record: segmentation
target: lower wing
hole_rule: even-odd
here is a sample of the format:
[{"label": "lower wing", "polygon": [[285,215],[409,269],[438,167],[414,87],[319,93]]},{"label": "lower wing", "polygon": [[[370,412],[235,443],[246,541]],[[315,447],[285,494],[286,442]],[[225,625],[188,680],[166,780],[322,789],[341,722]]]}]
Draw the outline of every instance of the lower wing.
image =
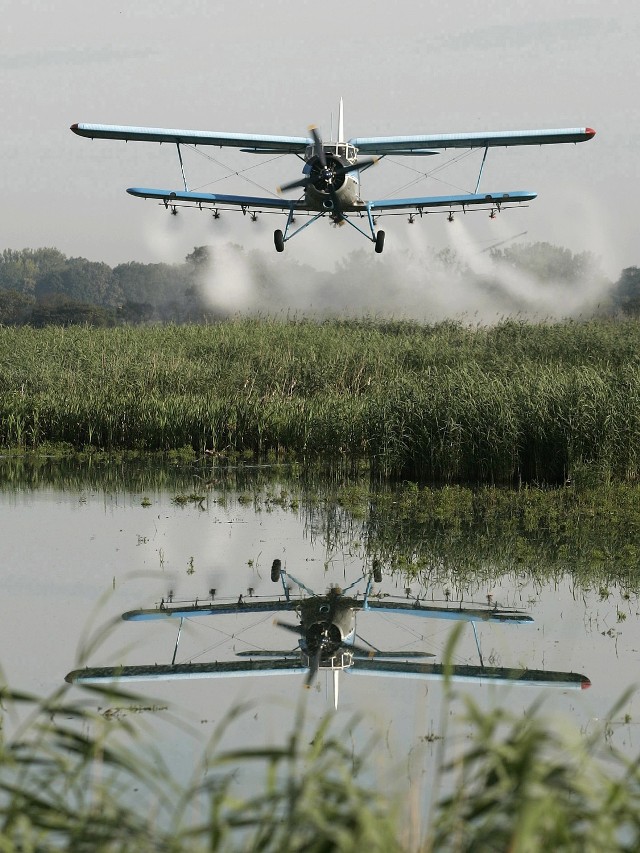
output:
[{"label": "lower wing", "polygon": [[165,189],[139,188],[128,188],[127,192],[136,197],[151,199],[163,202],[168,207],[183,205],[205,207],[228,206],[237,207],[244,210],[274,209],[284,211],[304,211],[308,209],[304,202],[292,201],[281,198],[258,197],[235,195],[226,195],[188,191],[177,191]]},{"label": "lower wing", "polygon": [[[537,194],[531,191],[512,191],[508,192],[480,193],[439,196],[426,196],[396,199],[392,198],[375,200],[344,205],[341,209],[344,214],[352,214],[381,216],[404,210],[410,209],[422,214],[439,208],[451,211],[455,208],[465,210],[469,208],[499,210],[528,202],[536,198]],[[228,195],[200,192],[135,187],[126,190],[132,196],[159,201],[172,210],[182,206],[210,209],[221,207],[236,208],[244,213],[266,211],[283,212],[291,215],[308,213],[319,214],[332,212],[309,207],[305,200],[287,200],[281,197],[259,197],[239,195]]]},{"label": "lower wing", "polygon": [[369,201],[365,204],[374,214],[379,213],[383,214],[388,211],[408,209],[412,208],[419,212],[433,208],[445,208],[475,206],[484,205],[499,209],[504,206],[519,204],[533,200],[537,197],[537,193],[530,191],[511,191],[509,192],[501,192],[419,197],[396,199],[385,199]]}]

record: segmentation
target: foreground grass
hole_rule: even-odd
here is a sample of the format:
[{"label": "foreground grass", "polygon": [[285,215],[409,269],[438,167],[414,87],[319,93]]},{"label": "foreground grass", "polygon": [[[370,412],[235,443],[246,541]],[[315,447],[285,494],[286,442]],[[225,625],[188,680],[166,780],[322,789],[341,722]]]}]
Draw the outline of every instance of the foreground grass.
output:
[{"label": "foreground grass", "polygon": [[[446,732],[440,743],[440,759],[430,780],[435,804],[431,815],[422,815],[422,830],[408,824],[400,807],[401,790],[382,791],[361,780],[362,760],[344,745],[351,743],[350,726],[340,732],[329,717],[320,723],[309,743],[302,707],[282,746],[225,751],[220,741],[231,718],[224,722],[194,773],[194,785],[179,785],[150,735],[133,717],[87,710],[99,701],[126,707],[140,699],[115,690],[81,702],[61,693],[46,702],[2,688],[3,722],[18,706],[31,712],[27,722],[0,744],[0,848],[5,851],[190,851],[318,851],[385,851],[488,851],[520,853],[545,849],[594,853],[638,850],[640,843],[640,763],[607,744],[604,730],[588,737],[561,728],[534,709],[515,716],[504,710],[483,711],[469,699],[465,719],[471,731],[453,761]],[[251,773],[253,794],[243,795],[233,781]]]},{"label": "foreground grass", "polygon": [[432,326],[407,323],[348,322],[281,322],[270,320],[239,320],[216,325],[95,330],[83,328],[0,328],[0,446],[34,448],[50,442],[65,442],[77,448],[168,450],[190,446],[196,451],[305,459],[322,457],[365,460],[377,473],[442,482],[563,482],[577,465],[591,465],[608,478],[635,479],[639,471],[640,438],[640,322],[632,320],[530,325],[510,321],[493,328],[470,328],[450,322]]}]

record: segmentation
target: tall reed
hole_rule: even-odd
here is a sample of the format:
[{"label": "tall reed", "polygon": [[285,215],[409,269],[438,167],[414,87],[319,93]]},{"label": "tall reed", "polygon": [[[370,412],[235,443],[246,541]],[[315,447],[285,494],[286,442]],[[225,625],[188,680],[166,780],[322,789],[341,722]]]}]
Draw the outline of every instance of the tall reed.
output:
[{"label": "tall reed", "polygon": [[189,445],[197,452],[269,454],[307,459],[326,457],[364,460],[382,474],[447,482],[563,482],[576,465],[591,464],[614,478],[637,478],[640,448],[640,322],[632,320],[530,325],[510,321],[493,328],[366,321],[317,323],[264,320],[235,320],[210,326],[92,329],[80,328],[0,328],[0,446],[32,448],[51,442],[65,442],[77,448],[169,450]]}]

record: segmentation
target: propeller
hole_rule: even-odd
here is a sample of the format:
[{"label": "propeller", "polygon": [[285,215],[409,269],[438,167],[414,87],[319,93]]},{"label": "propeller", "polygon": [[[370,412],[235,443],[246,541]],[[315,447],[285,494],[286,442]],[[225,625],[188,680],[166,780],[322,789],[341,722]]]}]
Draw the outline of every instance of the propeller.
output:
[{"label": "propeller", "polygon": [[305,189],[312,184],[320,192],[328,193],[331,199],[334,211],[339,213],[340,205],[337,191],[342,185],[344,176],[353,171],[366,169],[377,162],[379,158],[364,158],[351,164],[341,165],[333,158],[327,159],[322,139],[316,127],[312,125],[309,129],[312,136],[315,162],[312,160],[309,174],[300,179],[282,185],[277,189],[280,193],[299,188]]}]

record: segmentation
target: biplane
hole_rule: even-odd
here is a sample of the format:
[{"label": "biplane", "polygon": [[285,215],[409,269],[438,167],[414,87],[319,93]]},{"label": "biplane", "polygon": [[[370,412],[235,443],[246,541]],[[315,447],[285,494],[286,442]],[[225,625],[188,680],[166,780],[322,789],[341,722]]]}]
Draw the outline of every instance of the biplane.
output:
[{"label": "biplane", "polygon": [[[356,137],[345,139],[342,100],[340,100],[337,141],[325,142],[315,126],[309,127],[309,136],[282,136],[79,123],[71,125],[73,133],[87,138],[166,143],[176,145],[183,189],[128,188],[127,192],[133,196],[157,201],[174,215],[182,207],[193,207],[210,211],[218,219],[221,209],[237,209],[254,220],[262,213],[279,213],[287,216],[285,227],[274,231],[274,244],[278,252],[284,251],[285,243],[324,216],[337,225],[348,224],[373,243],[377,253],[384,251],[385,231],[375,229],[379,217],[409,212],[409,222],[428,213],[445,212],[451,221],[455,210],[487,210],[493,219],[500,210],[523,205],[536,198],[536,193],[527,190],[480,192],[480,183],[489,148],[582,142],[592,139],[596,132],[590,127],[378,137]],[[382,159],[389,157],[428,157],[449,149],[484,149],[474,192],[457,194],[364,200],[360,191],[360,174]],[[183,148],[198,146],[232,147],[247,153],[273,155],[293,154],[303,162],[302,177],[284,184],[271,196],[226,195],[201,191],[188,186],[182,153]],[[297,198],[283,198],[289,192],[297,192]],[[298,217],[307,217],[300,225]]]},{"label": "biplane", "polygon": [[[531,669],[524,667],[497,667],[484,664],[476,627],[478,622],[520,625],[534,622],[531,616],[514,608],[499,607],[496,603],[431,602],[418,598],[399,600],[374,592],[374,583],[381,583],[382,575],[379,564],[344,590],[332,586],[325,595],[319,595],[282,568],[281,560],[275,559],[271,569],[271,580],[282,585],[282,593],[276,600],[240,596],[237,600],[226,602],[184,603],[162,602],[156,608],[128,611],[121,616],[125,621],[177,620],[179,624],[171,664],[87,667],[70,672],[66,677],[67,683],[92,684],[132,681],[191,679],[254,675],[303,675],[306,686],[310,686],[320,671],[333,675],[334,707],[338,707],[340,673],[482,683],[515,684],[584,689],[590,686],[589,678],[578,673]],[[295,614],[298,623],[277,620],[275,625],[298,638],[294,648],[276,650],[262,649],[237,652],[237,660],[202,663],[175,663],[184,620],[196,618],[249,614],[266,614],[270,612]],[[360,614],[389,614],[399,617],[446,619],[471,623],[479,657],[479,665],[447,664],[424,662],[435,655],[427,651],[386,651],[366,640],[356,632],[356,616]],[[362,596],[346,594],[363,581],[367,586]],[[292,583],[299,589],[301,595],[292,595]]]}]

